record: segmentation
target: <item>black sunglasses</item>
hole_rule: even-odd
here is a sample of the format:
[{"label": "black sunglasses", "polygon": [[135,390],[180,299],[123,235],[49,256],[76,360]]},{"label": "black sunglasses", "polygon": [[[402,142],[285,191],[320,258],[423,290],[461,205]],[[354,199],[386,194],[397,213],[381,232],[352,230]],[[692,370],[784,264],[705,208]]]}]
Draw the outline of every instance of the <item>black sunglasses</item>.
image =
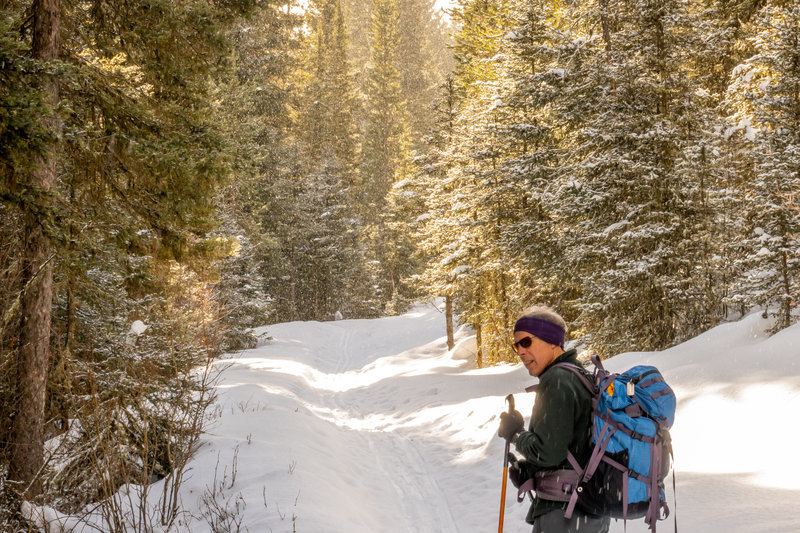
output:
[{"label": "black sunglasses", "polygon": [[512,342],[512,348],[516,354],[519,347],[526,348],[530,347],[535,337],[531,336],[528,336],[523,338],[516,342]]}]

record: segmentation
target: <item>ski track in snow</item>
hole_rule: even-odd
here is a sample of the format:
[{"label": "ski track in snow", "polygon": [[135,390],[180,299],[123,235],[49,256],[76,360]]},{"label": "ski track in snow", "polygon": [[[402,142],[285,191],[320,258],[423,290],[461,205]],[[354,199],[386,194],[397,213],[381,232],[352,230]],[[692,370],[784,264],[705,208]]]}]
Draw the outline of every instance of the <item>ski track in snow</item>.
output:
[{"label": "ski track in snow", "polygon": [[[401,506],[400,516],[405,520],[404,529],[397,522],[391,526],[391,531],[406,531],[416,533],[423,531],[458,531],[449,510],[449,506],[441,489],[430,475],[430,470],[414,441],[421,436],[406,429],[390,426],[379,428],[367,428],[361,433],[372,456],[365,459],[377,466],[372,472],[381,474],[380,484],[392,488],[394,493],[390,498]],[[344,328],[339,341],[329,344],[330,357],[337,361],[336,374],[357,371],[353,367],[356,349],[353,345],[356,331]],[[340,423],[349,420],[364,420],[364,410],[361,402],[351,399],[349,394],[332,392],[325,396],[333,412],[344,414],[334,421]],[[433,517],[428,509],[440,510]]]},{"label": "ski track in snow", "polygon": [[[392,318],[386,319],[387,327],[366,328],[358,321],[315,323],[309,330],[312,338],[302,339],[302,324],[276,325],[273,340],[265,346],[245,352],[235,360],[234,366],[248,363],[248,359],[273,360],[274,364],[261,362],[258,373],[249,375],[248,382],[278,383],[286,379],[277,361],[309,362],[307,368],[294,366],[296,376],[301,369],[308,389],[290,385],[293,396],[322,419],[348,433],[349,446],[336,448],[335,460],[339,465],[360,464],[365,470],[370,490],[359,494],[372,501],[355,501],[353,506],[373,504],[390,508],[390,516],[377,517],[378,523],[327,524],[325,531],[375,531],[419,533],[437,531],[458,532],[445,493],[430,472],[441,466],[426,464],[425,452],[435,446],[424,425],[415,423],[413,411],[396,417],[396,406],[411,404],[411,399],[397,396],[405,391],[392,383],[399,378],[395,372],[404,371],[409,359],[428,358],[430,350],[425,343],[435,345],[437,353],[442,354],[443,319],[434,321],[426,330],[410,332],[391,326]],[[308,511],[299,506],[297,523],[302,525]],[[297,473],[302,469],[304,460],[298,458]],[[435,387],[427,393],[436,394]]]}]

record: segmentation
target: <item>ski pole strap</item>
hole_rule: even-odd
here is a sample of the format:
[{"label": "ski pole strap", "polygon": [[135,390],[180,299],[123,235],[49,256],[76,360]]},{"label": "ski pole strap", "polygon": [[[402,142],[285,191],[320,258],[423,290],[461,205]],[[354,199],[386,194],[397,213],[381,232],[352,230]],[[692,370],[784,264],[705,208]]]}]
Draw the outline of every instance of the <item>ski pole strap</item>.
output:
[{"label": "ski pole strap", "polygon": [[520,503],[524,500],[526,495],[532,493],[535,489],[535,482],[534,478],[530,478],[523,483],[523,484],[519,486],[518,491],[517,498],[517,502]]}]

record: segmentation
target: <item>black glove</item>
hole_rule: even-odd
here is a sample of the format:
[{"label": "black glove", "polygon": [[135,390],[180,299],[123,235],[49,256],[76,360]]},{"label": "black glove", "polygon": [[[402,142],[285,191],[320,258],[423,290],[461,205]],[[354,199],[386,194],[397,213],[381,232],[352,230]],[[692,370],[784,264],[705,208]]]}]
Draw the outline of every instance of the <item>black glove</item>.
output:
[{"label": "black glove", "polygon": [[500,416],[500,425],[498,431],[498,436],[507,440],[511,440],[515,435],[524,430],[524,421],[520,412],[516,410],[512,410],[511,412],[503,412]]},{"label": "black glove", "polygon": [[529,478],[528,474],[522,470],[525,465],[524,461],[519,461],[515,455],[509,452],[508,456],[509,462],[509,467],[508,472],[509,478],[514,486],[518,488]]}]

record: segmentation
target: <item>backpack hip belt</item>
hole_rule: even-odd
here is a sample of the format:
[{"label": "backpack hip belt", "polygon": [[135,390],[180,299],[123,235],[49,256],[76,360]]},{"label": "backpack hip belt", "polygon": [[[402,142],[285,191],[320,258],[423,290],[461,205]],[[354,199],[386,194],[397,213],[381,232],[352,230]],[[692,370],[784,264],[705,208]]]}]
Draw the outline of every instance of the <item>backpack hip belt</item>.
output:
[{"label": "backpack hip belt", "polygon": [[580,474],[576,470],[569,468],[536,472],[533,476],[520,486],[518,490],[517,501],[522,502],[528,493],[535,492],[537,497],[546,500],[561,502],[569,502],[573,493],[579,485]]}]

